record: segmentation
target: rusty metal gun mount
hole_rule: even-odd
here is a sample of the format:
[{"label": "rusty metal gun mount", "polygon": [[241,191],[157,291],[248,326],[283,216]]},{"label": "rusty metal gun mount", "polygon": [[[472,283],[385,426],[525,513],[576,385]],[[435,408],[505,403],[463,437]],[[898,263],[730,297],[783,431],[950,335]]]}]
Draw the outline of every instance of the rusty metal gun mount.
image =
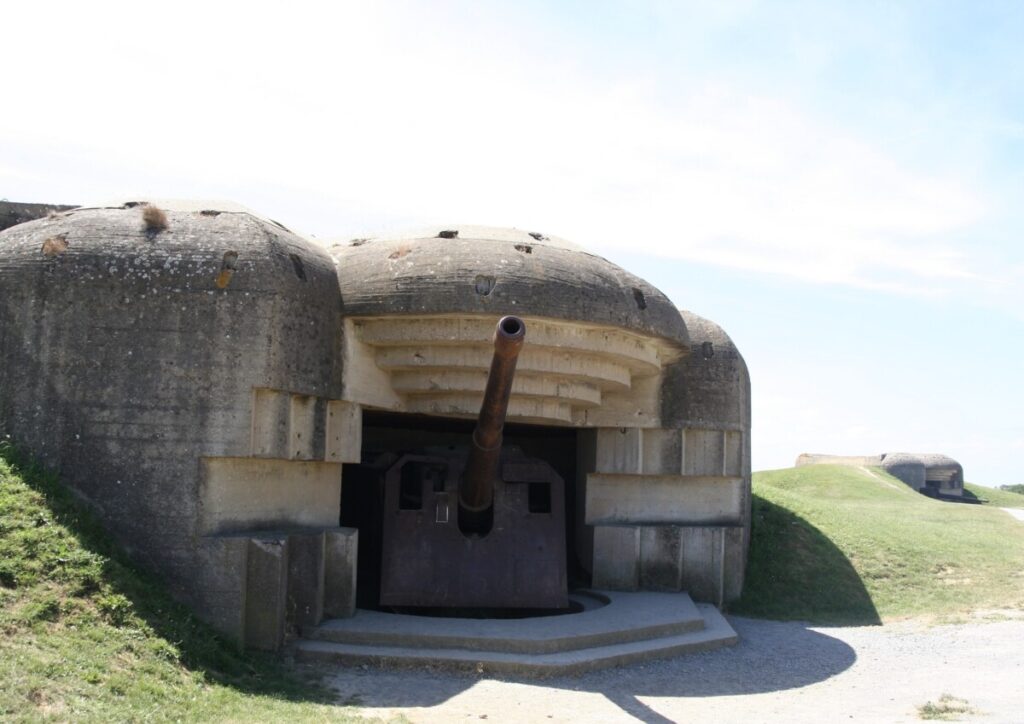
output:
[{"label": "rusty metal gun mount", "polygon": [[407,452],[385,471],[380,604],[390,606],[481,608],[564,608],[568,606],[566,555],[564,481],[546,461],[527,457],[517,448],[502,449],[502,435],[517,359],[525,337],[525,324],[518,317],[506,316],[499,321],[494,338],[495,349],[478,420],[470,445],[453,449],[431,449]]}]

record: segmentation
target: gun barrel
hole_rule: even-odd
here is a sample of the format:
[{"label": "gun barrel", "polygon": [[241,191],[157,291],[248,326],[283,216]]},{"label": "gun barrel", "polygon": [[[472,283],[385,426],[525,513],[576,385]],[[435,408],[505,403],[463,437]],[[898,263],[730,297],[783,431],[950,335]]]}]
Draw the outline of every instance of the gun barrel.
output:
[{"label": "gun barrel", "polygon": [[518,316],[504,316],[498,323],[494,337],[494,350],[484,396],[473,436],[469,455],[459,486],[459,526],[464,532],[484,535],[489,531],[493,515],[494,482],[497,476],[502,444],[502,434],[517,360],[525,338],[525,323]]}]

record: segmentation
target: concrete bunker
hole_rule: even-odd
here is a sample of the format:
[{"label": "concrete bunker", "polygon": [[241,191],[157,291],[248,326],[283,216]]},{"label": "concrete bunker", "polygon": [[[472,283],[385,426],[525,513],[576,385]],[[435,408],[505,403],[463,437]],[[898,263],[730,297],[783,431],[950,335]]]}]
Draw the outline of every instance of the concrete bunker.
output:
[{"label": "concrete bunker", "polygon": [[[522,521],[556,519],[561,538],[556,561],[568,585],[615,591],[660,591],[721,605],[741,592],[749,536],[750,446],[749,378],[742,357],[719,326],[676,307],[647,282],[563,240],[518,230],[447,226],[392,238],[346,240],[325,248],[245,209],[226,204],[156,201],[164,216],[160,229],[145,221],[140,201],[69,210],[7,229],[0,237],[0,430],[62,474],[137,558],[164,576],[174,593],[220,630],[252,647],[274,649],[328,619],[352,616],[357,606],[380,607],[385,570],[384,518],[390,480],[393,514],[437,526],[452,522],[452,448],[468,444],[487,384],[495,324],[508,313],[519,317],[529,331],[509,392],[502,473]],[[531,602],[538,567],[512,558],[483,568],[483,588],[525,591],[519,609],[569,607]],[[397,556],[406,571],[399,582],[427,609],[450,601],[430,588],[439,578],[436,561],[419,568],[409,546]],[[60,253],[47,253],[46,240],[61,238]],[[542,534],[528,534],[510,547],[527,544]]]},{"label": "concrete bunker", "polygon": [[797,457],[796,466],[815,464],[835,464],[862,467],[880,467],[913,489],[930,497],[964,499],[964,478],[962,465],[952,458],[941,454],[897,453],[884,453],[873,456],[840,456],[804,453]]}]

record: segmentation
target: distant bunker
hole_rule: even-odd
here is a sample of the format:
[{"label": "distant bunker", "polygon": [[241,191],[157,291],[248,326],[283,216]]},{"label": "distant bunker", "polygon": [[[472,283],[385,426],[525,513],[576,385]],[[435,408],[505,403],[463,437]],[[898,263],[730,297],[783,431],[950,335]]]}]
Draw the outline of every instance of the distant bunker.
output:
[{"label": "distant bunker", "polygon": [[[570,593],[578,589],[669,592],[718,605],[741,595],[750,528],[750,390],[746,364],[728,336],[715,323],[679,309],[649,283],[564,240],[514,229],[447,226],[390,238],[355,238],[324,246],[244,208],[220,202],[132,202],[93,208],[11,205],[4,218],[42,217],[0,231],[0,432],[62,476],[133,556],[164,577],[174,594],[222,632],[251,647],[276,650],[293,634],[363,610],[520,615],[571,610]],[[519,333],[526,330],[514,361],[495,338]]]},{"label": "distant bunker", "polygon": [[885,453],[875,456],[839,456],[803,453],[796,459],[796,466],[816,464],[834,464],[861,467],[880,467],[915,490],[931,497],[949,497],[962,498],[964,494],[964,476],[961,464],[948,456],[937,454]]}]

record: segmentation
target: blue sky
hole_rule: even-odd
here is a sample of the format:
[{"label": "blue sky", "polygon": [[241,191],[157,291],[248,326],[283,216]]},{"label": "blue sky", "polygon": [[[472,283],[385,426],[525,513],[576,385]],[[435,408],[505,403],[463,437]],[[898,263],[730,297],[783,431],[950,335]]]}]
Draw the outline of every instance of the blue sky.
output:
[{"label": "blue sky", "polygon": [[33,3],[5,10],[5,26],[19,29],[0,46],[0,62],[14,81],[0,114],[0,197],[30,201],[90,202],[127,195],[230,198],[320,238],[371,233],[436,222],[517,225],[576,240],[655,283],[679,305],[721,322],[743,351],[754,379],[754,468],[786,467],[799,452],[870,453],[899,450],[944,452],[963,461],[968,479],[988,484],[1024,482],[1019,460],[1024,454],[1023,395],[1017,374],[1024,349],[1024,51],[1024,3],[1014,2],[477,2],[250,3],[244,13],[216,3]]}]

